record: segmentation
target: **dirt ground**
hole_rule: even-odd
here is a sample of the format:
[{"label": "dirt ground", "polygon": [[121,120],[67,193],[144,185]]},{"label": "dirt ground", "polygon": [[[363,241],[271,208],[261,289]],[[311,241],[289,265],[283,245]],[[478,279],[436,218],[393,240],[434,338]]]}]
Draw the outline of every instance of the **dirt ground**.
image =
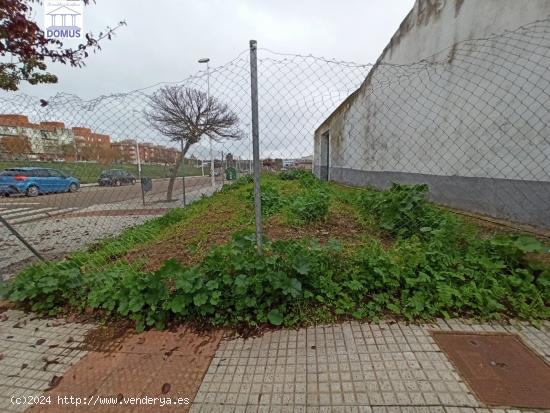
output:
[{"label": "dirt ground", "polygon": [[226,204],[210,209],[174,228],[174,232],[170,236],[140,247],[126,254],[125,259],[131,263],[141,260],[147,261],[142,269],[153,271],[159,268],[169,259],[175,259],[183,265],[192,265],[201,261],[207,251],[213,246],[228,242],[234,232],[240,229],[239,224],[235,225],[234,219],[238,211],[234,205]]},{"label": "dirt ground", "polygon": [[302,226],[291,226],[286,223],[284,217],[277,215],[272,217],[266,221],[264,227],[267,238],[273,240],[281,240],[300,239],[309,237],[318,239],[321,243],[325,243],[330,239],[337,239],[349,243],[355,243],[359,242],[364,234],[364,232],[354,215],[348,211],[331,211],[326,220],[321,220]]},{"label": "dirt ground", "polygon": [[[199,263],[210,248],[230,241],[234,233],[246,227],[253,228],[253,222],[239,223],[235,219],[239,209],[232,205],[223,205],[204,212],[175,228],[172,235],[156,241],[129,252],[124,258],[130,263],[145,262],[143,269],[147,271],[153,271],[159,268],[169,259],[174,259],[183,265],[193,265]],[[379,240],[384,248],[390,248],[394,241],[384,237],[362,224],[355,211],[349,206],[342,203],[332,207],[326,219],[317,221],[301,226],[292,226],[287,223],[283,214],[278,214],[264,220],[264,232],[266,237],[271,240],[286,240],[308,238],[314,238],[325,244],[329,239],[337,239],[349,245],[359,245],[365,236],[371,236]]]}]

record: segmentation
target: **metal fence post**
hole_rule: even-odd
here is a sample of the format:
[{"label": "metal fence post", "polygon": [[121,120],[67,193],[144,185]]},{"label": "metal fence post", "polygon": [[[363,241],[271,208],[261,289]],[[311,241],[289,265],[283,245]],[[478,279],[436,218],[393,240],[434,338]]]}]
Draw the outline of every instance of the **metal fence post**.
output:
[{"label": "metal fence post", "polygon": [[186,204],[186,193],[185,174],[185,163],[184,150],[184,146],[183,139],[180,140],[181,144],[182,166],[182,181],[183,201],[183,205],[185,208]]},{"label": "metal fence post", "polygon": [[254,171],[253,175],[254,179],[254,194],[255,212],[256,234],[256,240],[258,252],[262,253],[262,227],[261,204],[260,175],[259,135],[258,104],[257,66],[257,42],[254,40],[250,40],[250,61],[251,83],[251,98],[252,120],[252,138]]}]

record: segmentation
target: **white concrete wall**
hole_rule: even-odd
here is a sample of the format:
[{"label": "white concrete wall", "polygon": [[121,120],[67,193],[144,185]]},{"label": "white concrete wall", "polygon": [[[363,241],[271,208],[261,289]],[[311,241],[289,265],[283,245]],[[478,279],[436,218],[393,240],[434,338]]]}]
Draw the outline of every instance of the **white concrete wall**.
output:
[{"label": "white concrete wall", "polygon": [[[550,118],[546,99],[550,94],[550,52],[550,33],[542,39],[542,24],[550,29],[548,22],[527,28],[527,32],[512,33],[487,40],[466,41],[453,47],[454,39],[463,40],[466,36],[485,37],[497,30],[511,30],[550,13],[550,1],[526,0],[464,0],[460,9],[456,8],[454,0],[446,0],[439,12],[421,19],[418,14],[426,0],[418,1],[408,19],[413,26],[407,31],[402,28],[386,51],[379,66],[375,68],[370,80],[343,115],[344,119],[331,125],[331,166],[379,171],[395,171],[428,174],[550,181],[550,168],[542,168],[543,161],[550,159]],[[410,66],[392,66],[387,63],[418,61],[431,55],[430,63],[416,63]]]},{"label": "white concrete wall", "polygon": [[[330,168],[338,170],[342,181],[347,171],[408,174],[422,176],[461,177],[550,182],[550,0],[418,0],[358,92],[342,104],[315,133],[315,170],[321,166],[319,144],[320,136],[329,129],[330,135]],[[486,194],[504,201],[502,194]]]},{"label": "white concrete wall", "polygon": [[546,0],[422,0],[416,2],[411,12],[396,32],[383,56],[383,61],[387,63],[404,64],[414,63],[443,51],[456,43],[471,39],[485,38],[508,31],[516,29],[521,26],[546,18],[550,15],[550,2]]}]

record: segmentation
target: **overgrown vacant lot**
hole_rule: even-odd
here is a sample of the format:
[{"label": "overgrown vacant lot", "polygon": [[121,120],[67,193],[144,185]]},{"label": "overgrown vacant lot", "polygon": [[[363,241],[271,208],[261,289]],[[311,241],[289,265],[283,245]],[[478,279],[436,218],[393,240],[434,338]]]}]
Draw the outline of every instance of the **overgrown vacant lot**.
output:
[{"label": "overgrown vacant lot", "polygon": [[94,312],[101,317],[130,317],[139,330],[151,325],[161,329],[168,324],[189,321],[215,325],[254,326],[265,323],[292,326],[314,322],[326,322],[341,317],[376,320],[383,316],[413,320],[459,316],[490,318],[517,317],[534,321],[550,318],[550,269],[548,265],[548,247],[534,238],[518,234],[497,234],[483,230],[426,200],[427,187],[395,185],[387,191],[353,189],[321,182],[308,173],[289,172],[262,177],[262,208],[266,238],[263,254],[258,254],[253,233],[252,183],[245,177],[211,197],[202,199],[185,209],[177,209],[82,252],[76,253],[59,262],[38,265],[25,270],[7,285],[8,298],[35,311],[53,314],[67,312]]}]

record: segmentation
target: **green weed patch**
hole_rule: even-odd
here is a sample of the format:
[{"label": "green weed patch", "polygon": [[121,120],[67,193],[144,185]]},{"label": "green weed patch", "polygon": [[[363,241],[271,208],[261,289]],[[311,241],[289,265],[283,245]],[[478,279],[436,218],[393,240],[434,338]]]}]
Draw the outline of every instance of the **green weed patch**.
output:
[{"label": "green weed patch", "polygon": [[[301,231],[313,222],[321,222],[333,206],[342,205],[359,215],[382,235],[392,238],[391,246],[382,246],[382,241],[368,232],[361,244],[330,240],[322,244],[313,239],[265,241],[265,250],[259,255],[254,238],[248,229],[253,228],[251,199],[252,183],[246,180],[239,181],[210,198],[202,200],[183,210],[173,210],[163,217],[126,231],[119,237],[103,242],[90,251],[78,253],[61,262],[44,264],[28,268],[5,285],[9,299],[35,311],[50,314],[92,308],[107,316],[126,317],[135,320],[138,330],[151,326],[162,328],[171,322],[196,322],[230,326],[270,324],[292,326],[333,320],[338,317],[376,320],[382,317],[396,317],[408,320],[423,320],[461,316],[495,319],[506,317],[517,317],[534,321],[550,318],[550,268],[541,262],[530,259],[531,254],[548,254],[548,246],[533,238],[520,235],[481,236],[475,226],[466,223],[454,214],[434,205],[426,200],[426,186],[395,185],[387,191],[358,190],[344,189],[318,181],[310,174],[300,173],[296,178],[265,176],[264,199],[270,214],[280,214]],[[195,265],[187,265],[170,260],[150,271],[119,258],[128,249],[166,240],[173,243],[196,222],[221,209],[221,205],[247,212],[226,221],[245,229],[220,245],[213,245]],[[219,236],[219,231],[205,224],[207,237]],[[148,247],[144,247],[141,254],[146,262]]]}]

